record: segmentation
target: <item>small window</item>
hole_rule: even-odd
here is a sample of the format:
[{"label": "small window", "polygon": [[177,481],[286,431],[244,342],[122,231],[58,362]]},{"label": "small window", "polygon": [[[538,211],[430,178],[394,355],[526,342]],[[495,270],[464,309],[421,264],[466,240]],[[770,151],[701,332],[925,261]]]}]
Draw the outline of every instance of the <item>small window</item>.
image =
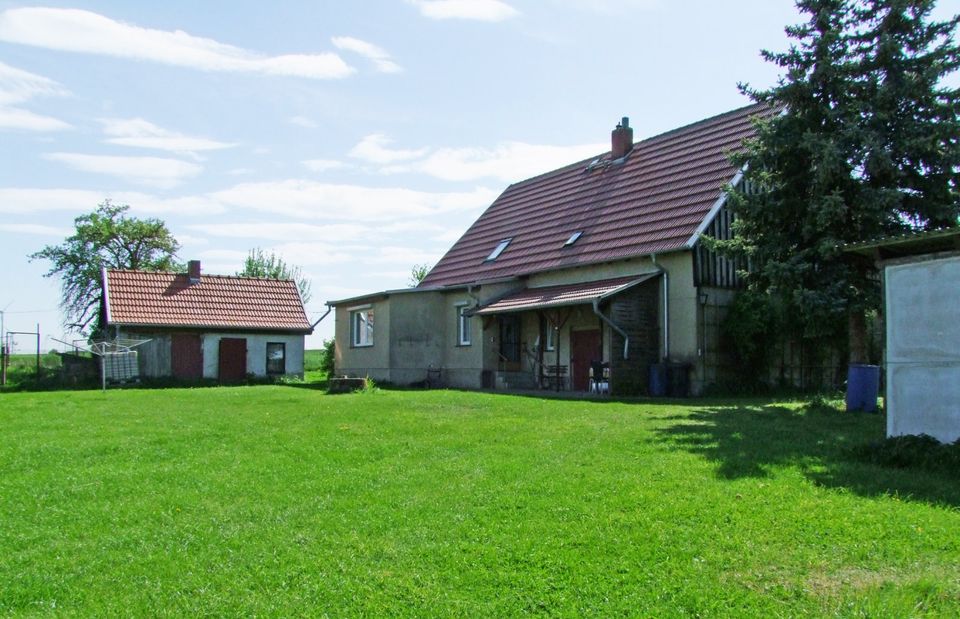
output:
[{"label": "small window", "polygon": [[266,371],[268,375],[282,375],[286,373],[285,364],[285,343],[268,342],[266,345]]},{"label": "small window", "polygon": [[373,346],[374,312],[372,308],[351,312],[351,343],[355,347]]},{"label": "small window", "polygon": [[570,236],[564,244],[565,247],[573,245],[582,235],[584,231],[576,231]]},{"label": "small window", "polygon": [[457,307],[458,331],[458,344],[461,346],[467,346],[471,345],[471,317],[467,313],[470,308],[466,305]]},{"label": "small window", "polygon": [[545,340],[545,351],[555,351],[555,347],[556,335],[557,331],[552,325],[548,323],[546,327]]},{"label": "small window", "polygon": [[485,260],[486,261],[493,261],[497,259],[511,242],[512,238],[508,238],[500,241],[499,243]]}]

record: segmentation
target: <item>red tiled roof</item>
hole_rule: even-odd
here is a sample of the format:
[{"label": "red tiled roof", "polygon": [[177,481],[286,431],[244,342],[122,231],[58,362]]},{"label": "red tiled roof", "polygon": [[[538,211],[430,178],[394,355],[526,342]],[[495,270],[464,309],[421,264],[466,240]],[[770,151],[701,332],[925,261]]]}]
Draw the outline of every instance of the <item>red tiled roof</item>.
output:
[{"label": "red tiled roof", "polygon": [[[422,281],[421,288],[467,283],[680,249],[686,246],[719,198],[723,185],[731,181],[737,172],[727,156],[739,148],[743,140],[754,135],[750,118],[771,113],[770,107],[755,104],[636,143],[624,163],[609,162],[609,152],[593,160],[586,160],[509,186],[454,245]],[[495,261],[485,260],[501,240],[511,238],[510,244]],[[572,246],[564,247],[565,242],[576,230],[584,233]]]},{"label": "red tiled roof", "polygon": [[565,285],[526,289],[506,296],[483,307],[474,313],[481,315],[526,311],[534,309],[575,305],[590,302],[596,298],[612,295],[659,275],[659,272],[643,275]]},{"label": "red tiled roof", "polygon": [[309,332],[311,328],[294,281],[212,275],[203,274],[199,282],[190,284],[187,274],[122,270],[107,270],[105,276],[108,313],[107,324],[121,325],[280,330]]}]

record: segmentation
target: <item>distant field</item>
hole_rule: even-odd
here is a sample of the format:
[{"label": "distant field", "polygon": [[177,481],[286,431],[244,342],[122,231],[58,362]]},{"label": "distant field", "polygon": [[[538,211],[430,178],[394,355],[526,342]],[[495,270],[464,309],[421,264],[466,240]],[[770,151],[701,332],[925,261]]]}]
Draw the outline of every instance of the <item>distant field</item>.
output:
[{"label": "distant field", "polygon": [[882,417],[758,401],[659,403],[581,402],[473,393],[384,391],[332,397],[303,385],[224,388],[0,394],[0,614],[103,615],[513,616],[518,614],[669,617],[680,616],[957,616],[960,612],[960,489],[957,477],[875,466],[852,459],[849,447],[882,437]]},{"label": "distant field", "polygon": [[322,349],[304,350],[304,367],[305,371],[314,371],[319,370],[326,352]]}]

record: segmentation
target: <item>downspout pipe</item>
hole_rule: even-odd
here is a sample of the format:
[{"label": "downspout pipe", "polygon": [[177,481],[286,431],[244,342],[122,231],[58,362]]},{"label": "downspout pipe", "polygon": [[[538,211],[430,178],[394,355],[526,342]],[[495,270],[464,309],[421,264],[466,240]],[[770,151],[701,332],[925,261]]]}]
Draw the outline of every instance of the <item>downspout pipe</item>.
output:
[{"label": "downspout pipe", "polygon": [[333,310],[333,306],[327,305],[327,311],[316,321],[310,326],[311,330],[313,329]]},{"label": "downspout pipe", "polygon": [[599,297],[595,297],[592,302],[593,312],[606,324],[617,333],[624,338],[623,358],[627,360],[629,351],[629,335],[620,327],[614,323],[604,314],[600,310],[599,305],[600,299]]},{"label": "downspout pipe", "polygon": [[663,353],[663,360],[668,359],[670,355],[669,334],[669,274],[664,268],[657,263],[657,258],[656,254],[652,254],[651,259],[653,263],[662,275],[663,289]]},{"label": "downspout pipe", "polygon": [[474,300],[474,307],[479,307],[481,303],[478,295],[473,290],[479,286],[476,284],[469,284],[467,287],[467,295]]}]

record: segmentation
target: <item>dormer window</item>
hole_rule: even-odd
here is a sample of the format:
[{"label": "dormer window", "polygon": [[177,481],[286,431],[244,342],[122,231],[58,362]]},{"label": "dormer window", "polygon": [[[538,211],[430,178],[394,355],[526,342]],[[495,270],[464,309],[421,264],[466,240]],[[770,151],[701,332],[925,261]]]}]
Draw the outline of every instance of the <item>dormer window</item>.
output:
[{"label": "dormer window", "polygon": [[584,231],[576,231],[568,238],[564,244],[564,247],[568,247],[573,245],[582,235]]},{"label": "dormer window", "polygon": [[485,260],[487,262],[496,260],[502,253],[511,242],[512,238],[508,238],[500,241],[498,244],[490,254]]}]

